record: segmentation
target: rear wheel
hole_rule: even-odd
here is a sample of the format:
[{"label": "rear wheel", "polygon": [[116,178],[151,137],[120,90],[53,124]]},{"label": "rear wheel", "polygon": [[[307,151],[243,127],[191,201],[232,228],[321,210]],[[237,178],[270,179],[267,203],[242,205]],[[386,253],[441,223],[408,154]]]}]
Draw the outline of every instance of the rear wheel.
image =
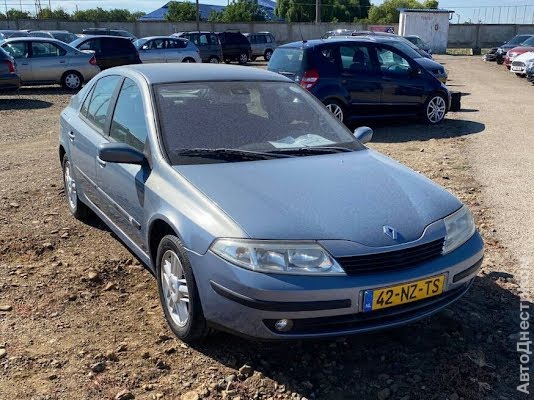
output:
[{"label": "rear wheel", "polygon": [[75,71],[67,71],[63,76],[61,80],[61,84],[65,89],[70,90],[78,90],[82,87],[83,81],[82,75]]},{"label": "rear wheel", "polygon": [[344,122],[345,118],[345,110],[343,106],[339,101],[333,99],[329,99],[324,102],[325,106],[334,116],[335,117],[342,122]]},{"label": "rear wheel", "polygon": [[65,194],[69,210],[74,217],[80,220],[84,219],[88,216],[89,212],[89,208],[83,203],[79,199],[77,193],[77,188],[75,180],[73,173],[73,168],[68,156],[65,155],[62,162],[63,173],[64,189]]},{"label": "rear wheel", "polygon": [[168,325],[178,338],[186,342],[198,341],[203,338],[210,332],[203,314],[197,287],[191,266],[183,246],[178,238],[173,235],[165,235],[158,246],[156,265],[157,278],[160,300]]},{"label": "rear wheel", "polygon": [[269,49],[265,51],[264,55],[264,59],[267,61],[269,61],[272,55],[273,51]]},{"label": "rear wheel", "polygon": [[211,56],[209,59],[209,63],[213,63],[216,64],[220,63],[220,62],[219,58],[215,56]]},{"label": "rear wheel", "polygon": [[189,57],[187,57],[181,61],[184,63],[195,63],[195,60]]},{"label": "rear wheel", "polygon": [[427,123],[432,124],[436,124],[440,122],[444,119],[447,108],[445,98],[439,94],[435,94],[430,97],[430,99],[425,103],[423,115],[423,118]]},{"label": "rear wheel", "polygon": [[238,58],[238,60],[239,64],[243,65],[247,63],[249,57],[247,53],[241,53]]}]

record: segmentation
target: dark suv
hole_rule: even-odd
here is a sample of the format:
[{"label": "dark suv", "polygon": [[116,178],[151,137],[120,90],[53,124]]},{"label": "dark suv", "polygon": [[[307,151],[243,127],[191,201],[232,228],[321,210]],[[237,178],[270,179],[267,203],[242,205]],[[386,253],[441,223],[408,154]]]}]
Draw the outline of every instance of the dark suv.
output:
[{"label": "dark suv", "polygon": [[131,33],[125,30],[105,28],[88,28],[82,30],[82,33],[88,35],[100,35],[113,36],[124,37],[128,38],[133,41],[137,39],[137,37]]},{"label": "dark suv", "polygon": [[276,49],[268,65],[270,71],[277,72],[291,78],[307,89],[326,105],[341,122],[356,118],[410,115],[419,115],[427,122],[433,124],[439,123],[444,117],[450,107],[450,95],[448,89],[430,72],[415,60],[394,46],[367,38],[357,39],[345,39],[314,40],[290,43]]},{"label": "dark suv", "polygon": [[251,45],[245,36],[239,32],[226,31],[226,32],[216,32],[222,47],[224,63],[229,63],[232,61],[236,61],[240,64],[246,64],[251,56]]},{"label": "dark suv", "polygon": [[117,66],[133,64],[140,64],[141,62],[138,51],[130,40],[126,37],[106,36],[85,36],[70,43],[70,46],[74,47],[82,51],[87,50],[94,51],[97,64],[101,70]]},{"label": "dark suv", "polygon": [[172,36],[188,39],[196,45],[200,52],[200,56],[203,62],[218,63],[223,60],[223,54],[221,45],[218,38],[215,33],[206,31],[198,32],[182,32],[174,33]]}]

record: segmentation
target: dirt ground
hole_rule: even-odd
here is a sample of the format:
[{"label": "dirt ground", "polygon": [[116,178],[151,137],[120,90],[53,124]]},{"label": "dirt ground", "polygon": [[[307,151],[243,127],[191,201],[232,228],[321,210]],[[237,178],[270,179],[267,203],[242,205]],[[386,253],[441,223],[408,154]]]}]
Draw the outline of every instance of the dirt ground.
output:
[{"label": "dirt ground", "polygon": [[[508,128],[502,114],[514,115],[516,102],[530,103],[534,87],[477,58],[445,56],[439,58],[449,71],[451,89],[464,91],[463,112],[451,113],[443,123],[433,128],[411,120],[383,123],[369,123],[376,131],[371,146],[406,164],[444,186],[470,206],[486,242],[486,256],[482,270],[468,295],[449,308],[435,316],[398,329],[334,340],[279,343],[256,343],[225,334],[217,334],[204,344],[189,346],[172,337],[159,306],[155,279],[99,220],[86,225],[69,216],[64,197],[57,151],[58,116],[70,97],[58,88],[24,88],[15,96],[0,96],[0,311],[0,345],[0,399],[127,399],[187,399],[388,399],[521,399],[516,387],[519,383],[519,358],[515,350],[519,320],[516,252],[501,242],[501,233],[511,231],[505,219],[498,217],[500,203],[494,201],[492,185],[507,185],[508,181],[482,181],[483,153],[476,153]],[[501,101],[488,82],[502,82],[512,86],[513,102]],[[532,212],[531,206],[514,211],[524,215]],[[532,180],[521,183],[532,188]]]}]

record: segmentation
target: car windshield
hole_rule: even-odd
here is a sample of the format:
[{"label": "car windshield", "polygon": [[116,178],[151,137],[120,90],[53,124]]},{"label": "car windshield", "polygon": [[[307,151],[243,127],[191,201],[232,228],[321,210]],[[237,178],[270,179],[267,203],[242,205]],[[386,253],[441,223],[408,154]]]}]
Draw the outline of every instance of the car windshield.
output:
[{"label": "car windshield", "polygon": [[142,39],[138,39],[133,42],[134,46],[139,49],[149,40],[143,38]]},{"label": "car windshield", "polygon": [[[364,148],[344,125],[337,120],[318,100],[297,85],[285,82],[260,82],[254,81],[222,82],[205,82],[160,84],[155,86],[155,96],[159,119],[161,139],[169,160],[173,165],[214,162],[214,160],[203,158],[207,153],[224,150],[225,155],[241,153],[248,155],[285,155],[290,154],[302,156],[342,151],[358,150]],[[217,162],[237,160],[222,156]]]},{"label": "car windshield", "polygon": [[513,45],[516,44],[520,44],[531,37],[532,36],[522,35],[518,35],[511,39],[507,44]]},{"label": "car windshield", "polygon": [[523,46],[534,46],[534,36],[532,37],[531,37],[525,41],[520,44]]},{"label": "car windshield", "polygon": [[414,49],[403,41],[397,40],[391,40],[386,43],[390,45],[401,51],[406,55],[412,58],[421,58],[421,54]]}]

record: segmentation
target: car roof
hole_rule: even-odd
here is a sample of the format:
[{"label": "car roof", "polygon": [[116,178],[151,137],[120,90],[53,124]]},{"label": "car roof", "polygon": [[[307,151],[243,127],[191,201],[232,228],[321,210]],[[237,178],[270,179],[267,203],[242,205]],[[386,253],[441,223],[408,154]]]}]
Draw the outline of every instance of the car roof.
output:
[{"label": "car roof", "polygon": [[105,35],[85,35],[77,39],[81,39],[100,38],[104,38],[117,39],[130,41],[130,38],[123,36]]},{"label": "car roof", "polygon": [[56,39],[52,38],[34,37],[13,37],[4,40],[3,43],[8,43],[16,41],[19,42],[42,42],[57,43],[63,45],[65,45],[65,43]]},{"label": "car roof", "polygon": [[342,42],[351,43],[357,42],[368,43],[373,41],[367,37],[363,37],[354,36],[356,37],[342,36],[334,36],[327,39],[316,39],[301,41],[292,42],[278,47],[281,48],[312,48],[319,45]]},{"label": "car roof", "polygon": [[202,81],[206,82],[215,81],[260,81],[283,82],[293,82],[293,81],[279,74],[261,69],[242,66],[206,64],[189,64],[143,64],[129,65],[112,68],[107,70],[111,73],[126,73],[131,72],[142,76],[149,85],[180,82],[195,82]]},{"label": "car roof", "polygon": [[64,30],[33,30],[29,32],[31,33],[36,32],[55,33],[71,33],[70,31]]},{"label": "car roof", "polygon": [[175,39],[185,41],[188,39],[175,36],[151,36],[149,37],[142,37],[137,39],[140,40],[146,40],[163,39]]}]

